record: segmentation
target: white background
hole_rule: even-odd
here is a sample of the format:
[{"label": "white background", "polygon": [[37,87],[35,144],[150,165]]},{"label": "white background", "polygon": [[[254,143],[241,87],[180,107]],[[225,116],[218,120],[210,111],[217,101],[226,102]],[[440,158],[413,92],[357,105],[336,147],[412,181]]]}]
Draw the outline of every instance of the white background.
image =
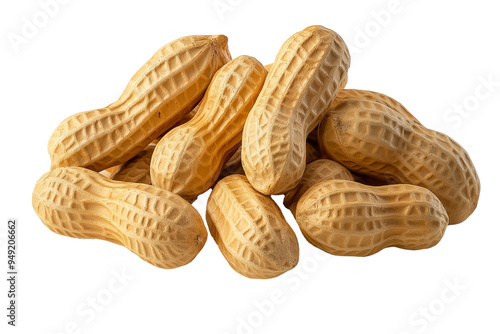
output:
[{"label": "white background", "polygon": [[[253,1],[249,0],[163,1],[126,1],[68,0],[44,23],[41,4],[35,0],[3,1],[0,6],[1,38],[1,177],[1,269],[5,269],[5,221],[10,217],[19,218],[19,269],[18,328],[6,326],[6,280],[0,280],[1,332],[36,333],[306,333],[499,333],[498,319],[500,294],[498,265],[500,225],[498,214],[498,146],[500,94],[499,2],[488,0],[462,1],[401,0],[327,1]],[[432,249],[412,252],[390,247],[368,258],[335,257],[317,250],[305,241],[289,211],[281,206],[282,196],[275,197],[298,237],[302,256],[297,268],[273,280],[250,280],[231,270],[211,237],[197,258],[185,267],[166,271],[145,263],[125,248],[99,240],[78,240],[56,235],[46,228],[31,209],[31,193],[37,179],[50,168],[46,145],[52,130],[68,115],[108,105],[118,97],[134,72],[162,45],[181,36],[193,34],[227,34],[232,55],[253,55],[265,65],[272,62],[281,44],[293,33],[315,23],[337,30],[351,47],[352,60],[347,87],[379,91],[400,100],[426,126],[446,132],[468,150],[481,178],[482,191],[477,211],[464,223],[449,227],[441,243]],[[42,26],[16,46],[8,39],[21,36],[26,20]],[[124,271],[130,277],[123,283],[114,282],[115,274]],[[206,195],[194,204],[204,216]],[[97,298],[99,311],[91,311],[90,301]],[[484,84],[488,79],[497,83],[490,87]]]}]

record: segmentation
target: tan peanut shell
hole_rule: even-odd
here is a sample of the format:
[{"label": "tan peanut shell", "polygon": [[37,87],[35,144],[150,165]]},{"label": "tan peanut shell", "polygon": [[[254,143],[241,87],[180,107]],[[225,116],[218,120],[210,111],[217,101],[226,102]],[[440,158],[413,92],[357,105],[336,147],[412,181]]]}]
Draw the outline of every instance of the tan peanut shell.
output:
[{"label": "tan peanut shell", "polygon": [[124,164],[120,165],[111,172],[109,178],[118,181],[140,183],[151,185],[150,168],[150,164],[155,145],[149,145],[137,155],[133,158]]},{"label": "tan peanut shell", "polygon": [[147,63],[132,77],[120,98],[115,102],[106,107],[76,114],[65,119],[55,130],[49,140],[48,149],[52,162],[51,168],[66,166],[78,166],[100,171],[115,165],[124,163],[136,155],[152,141],[174,125],[200,101],[213,76],[218,69],[231,59],[227,46],[227,37],[220,35],[212,36],[191,36],[180,38],[159,49]]},{"label": "tan peanut shell", "polygon": [[183,115],[183,116],[179,121],[166,131],[154,140],[153,139],[152,144],[156,145],[163,136],[174,128],[179,126],[191,120],[194,116],[198,110],[200,104],[198,104],[187,114]]},{"label": "tan peanut shell", "polygon": [[296,211],[296,219],[305,238],[313,245],[329,253],[336,255],[367,256],[376,253],[384,248],[392,246],[412,250],[429,248],[437,244],[441,239],[448,224],[448,217],[445,209],[437,197],[428,189],[408,184],[392,185],[377,187],[367,186],[353,181],[341,180],[331,180],[317,183],[305,193],[299,200]]},{"label": "tan peanut shell", "polygon": [[339,162],[350,170],[382,179],[394,180],[393,183],[405,183],[417,185],[429,189],[440,199],[447,211],[450,219],[450,224],[456,224],[465,220],[476,208],[480,190],[480,182],[474,166],[467,153],[456,141],[441,133],[428,129],[405,114],[380,103],[358,99],[344,101],[330,111],[320,125],[319,134],[321,149],[332,159]]},{"label": "tan peanut shell", "polygon": [[[183,116],[178,123],[177,123],[173,126],[175,127],[179,126],[191,120],[195,116],[199,109],[200,105],[201,104],[197,104],[188,114],[183,115]],[[160,139],[161,139],[161,137],[157,138]]]},{"label": "tan peanut shell", "polygon": [[[340,89],[343,90],[345,87],[348,81],[348,74],[346,73],[342,80],[340,85]],[[264,66],[267,71],[271,71],[270,70],[273,64],[272,63]]]},{"label": "tan peanut shell", "polygon": [[231,157],[241,144],[241,138],[245,120],[263,85],[267,72],[264,68],[255,58],[247,56],[240,56],[222,67],[215,75],[200,106],[198,111],[192,120],[174,129],[166,134],[156,146],[151,163],[151,177],[154,185],[178,194],[187,199],[192,199],[209,189],[216,180],[225,163]]},{"label": "tan peanut shell", "polygon": [[242,146],[242,164],[249,181],[255,189],[265,194],[283,194],[297,185],[304,171],[306,163],[306,136],[321,121],[343,83],[350,63],[350,58],[347,47],[341,37],[331,30],[320,26],[312,26],[293,35],[283,44],[269,72],[262,90],[254,106],[250,112],[244,128]]},{"label": "tan peanut shell", "polygon": [[[347,100],[362,100],[380,103],[392,109],[401,113],[415,122],[421,124],[403,105],[394,99],[384,94],[368,90],[350,89],[343,89],[338,94],[334,101],[333,101],[331,109],[335,108],[338,105]],[[377,178],[374,176],[356,173],[352,173],[355,181],[364,184],[374,186],[379,186],[399,183],[397,180],[389,175],[385,175],[381,178]],[[314,138],[319,146],[318,131],[313,131],[307,139]]]},{"label": "tan peanut shell", "polygon": [[244,175],[231,175],[219,181],[212,191],[208,200],[206,218],[210,232],[225,258],[233,269],[242,275],[251,278],[270,278],[279,276],[297,265],[299,257],[299,247],[297,239],[292,229],[285,220],[279,208],[271,198],[254,190]]},{"label": "tan peanut shell", "polygon": [[[383,104],[395,110],[404,114],[410,118],[412,118],[415,122],[419,122],[406,108],[397,101],[392,98],[380,93],[375,92],[366,90],[348,89],[341,89],[333,101],[330,109],[332,109],[339,104],[346,100],[350,100],[359,99],[366,100]],[[319,125],[311,131],[307,137],[307,141],[319,147],[318,129]],[[343,86],[344,88],[347,81],[347,74],[346,76],[346,81]]]},{"label": "tan peanut shell", "polygon": [[342,89],[338,94],[332,104],[331,109],[333,109],[338,105],[348,100],[358,100],[369,101],[379,103],[384,105],[402,114],[408,118],[419,124],[421,124],[416,117],[412,114],[400,103],[394,99],[384,94],[372,91],[355,89]]},{"label": "tan peanut shell", "polygon": [[345,167],[334,161],[326,159],[321,159],[312,162],[307,165],[302,178],[298,185],[285,195],[283,203],[292,213],[295,217],[297,203],[305,192],[314,185],[323,181],[339,179],[342,180],[353,180],[353,176]]},{"label": "tan peanut shell", "polygon": [[207,232],[202,219],[196,209],[178,195],[149,185],[116,181],[110,180],[96,172],[81,167],[63,167],[52,170],[41,177],[34,188],[32,200],[34,210],[45,225],[53,232],[74,238],[101,239],[124,246],[149,263],[161,268],[175,268],[191,262],[203,247],[207,237]]}]

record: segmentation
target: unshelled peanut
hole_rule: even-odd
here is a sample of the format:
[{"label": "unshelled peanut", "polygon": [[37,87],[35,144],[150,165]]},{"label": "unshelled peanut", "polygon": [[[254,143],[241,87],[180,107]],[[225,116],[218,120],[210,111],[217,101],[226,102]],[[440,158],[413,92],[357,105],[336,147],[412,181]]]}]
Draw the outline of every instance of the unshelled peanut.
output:
[{"label": "unshelled peanut", "polygon": [[291,36],[282,46],[270,70],[258,99],[249,114],[244,128],[242,146],[242,164],[249,181],[255,189],[265,194],[283,194],[296,186],[303,174],[306,163],[306,139],[309,132],[321,121],[338,92],[345,85],[347,71],[350,64],[350,57],[347,47],[341,37],[331,30],[320,26],[312,26]]},{"label": "unshelled peanut", "polygon": [[254,190],[244,175],[231,175],[219,181],[212,191],[208,201],[206,218],[210,232],[225,258],[233,269],[242,275],[251,278],[270,278],[279,276],[297,265],[299,257],[299,246],[295,234],[284,218],[279,208],[271,198]]},{"label": "unshelled peanut", "polygon": [[318,183],[309,189],[299,200],[296,211],[296,219],[305,238],[313,245],[329,253],[336,255],[367,256],[376,253],[384,248],[392,246],[412,250],[429,248],[437,244],[441,239],[448,224],[448,217],[445,209],[437,197],[428,189],[408,184],[392,185],[376,187],[364,185],[353,181],[341,180],[331,180]]},{"label": "unshelled peanut", "polygon": [[136,155],[156,138],[174,125],[199,102],[208,86],[212,77],[219,68],[229,61],[231,57],[227,48],[227,37],[220,35],[212,36],[189,36],[178,39],[159,49],[147,63],[132,77],[120,98],[115,102],[106,107],[76,114],[65,119],[55,130],[49,140],[48,149],[52,162],[51,168],[66,166],[78,166],[100,171],[113,166],[124,163]]},{"label": "unshelled peanut", "polygon": [[187,199],[192,199],[209,189],[216,180],[223,166],[235,152],[241,144],[242,133],[245,120],[261,89],[267,74],[266,70],[255,58],[247,56],[240,56],[223,66],[214,76],[197,112],[193,119],[175,128],[164,136],[156,146],[151,163],[151,178],[154,185],[178,194]]},{"label": "unshelled peanut", "polygon": [[33,192],[32,202],[34,210],[45,225],[53,232],[75,238],[100,239],[125,246],[144,260],[158,267],[165,268],[175,268],[191,262],[203,247],[207,237],[207,232],[201,217],[194,207],[176,194],[148,185],[110,180],[96,172],[80,167],[61,167],[48,172],[39,179]]},{"label": "unshelled peanut", "polygon": [[428,129],[406,114],[383,104],[369,100],[357,99],[351,100],[347,99],[329,111],[319,128],[319,138],[322,151],[332,159],[339,162],[350,170],[380,179],[393,180],[392,183],[404,183],[417,185],[429,189],[439,198],[448,212],[450,224],[456,224],[465,220],[476,208],[480,191],[480,182],[474,166],[467,152],[455,141],[442,133]]},{"label": "unshelled peanut", "polygon": [[298,265],[299,245],[296,235],[271,195],[284,195],[283,204],[290,210],[307,242],[334,255],[370,256],[389,246],[412,250],[434,247],[441,239],[448,225],[463,222],[477,208],[481,182],[466,150],[446,135],[426,128],[401,103],[386,95],[372,91],[346,88],[351,59],[347,45],[337,33],[316,24],[294,34],[281,46],[272,64],[264,66],[254,57],[242,56],[232,60],[225,35],[199,35],[182,37],[162,47],[133,75],[118,100],[105,107],[75,114],[62,121],[52,133],[48,145],[52,170],[39,178],[32,195],[32,206],[42,222],[53,232],[75,238],[100,239],[124,246],[148,263],[161,268],[176,268],[191,262],[204,247],[208,234],[201,216],[191,204],[203,193],[212,188],[206,204],[206,219],[209,231],[229,266],[245,277],[259,279],[278,277]]}]

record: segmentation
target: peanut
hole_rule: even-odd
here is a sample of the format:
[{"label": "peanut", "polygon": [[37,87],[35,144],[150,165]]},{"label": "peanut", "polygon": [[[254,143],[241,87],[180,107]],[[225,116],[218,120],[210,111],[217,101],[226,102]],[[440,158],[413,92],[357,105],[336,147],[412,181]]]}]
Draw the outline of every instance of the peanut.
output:
[{"label": "peanut", "polygon": [[441,239],[448,224],[448,216],[441,202],[431,191],[421,187],[406,184],[375,187],[364,185],[353,181],[341,180],[328,180],[317,184],[310,188],[299,200],[296,211],[296,219],[305,238],[313,245],[329,253],[336,255],[367,256],[376,253],[384,248],[392,246],[412,250],[429,248],[437,244]]},{"label": "peanut", "polygon": [[339,162],[350,170],[382,179],[389,179],[397,183],[406,183],[421,186],[430,190],[440,199],[449,214],[450,224],[457,224],[466,219],[476,208],[480,190],[479,178],[467,152],[457,143],[446,135],[426,128],[411,118],[405,113],[399,112],[383,104],[365,100],[344,100],[331,110],[320,125],[319,132],[321,149],[332,159]]},{"label": "peanut", "polygon": [[299,246],[295,234],[284,218],[279,208],[271,198],[254,190],[244,175],[231,175],[218,182],[208,199],[206,217],[210,232],[225,258],[233,269],[242,275],[251,278],[272,278],[280,275],[296,266],[299,258]]},{"label": "peanut", "polygon": [[305,192],[314,185],[323,181],[339,179],[342,180],[353,180],[353,177],[347,169],[338,163],[327,159],[320,159],[308,164],[301,180],[298,185],[285,195],[283,203],[292,213],[295,217],[297,203]]},{"label": "peanut", "polygon": [[203,247],[207,237],[207,232],[200,215],[192,206],[176,194],[148,185],[110,180],[96,172],[81,167],[63,167],[52,170],[41,177],[35,187],[32,200],[34,210],[45,225],[53,232],[75,238],[101,239],[124,246],[149,263],[161,268],[175,268],[191,262]]},{"label": "peanut", "polygon": [[272,66],[261,93],[249,114],[244,128],[242,146],[242,164],[249,181],[255,189],[265,194],[282,194],[296,186],[303,174],[306,163],[306,136],[323,118],[337,93],[342,87],[351,60],[346,46],[341,37],[331,30],[318,26],[312,26],[293,35],[283,44]]},{"label": "peanut", "polygon": [[263,85],[267,72],[264,68],[255,58],[247,56],[240,56],[222,67],[214,77],[200,106],[198,111],[192,120],[174,129],[165,135],[156,146],[151,163],[151,177],[154,185],[178,194],[187,199],[192,199],[209,189],[216,180],[225,163],[234,153],[240,145],[243,128],[247,115],[254,103]]},{"label": "peanut", "polygon": [[120,98],[107,107],[76,114],[64,120],[54,131],[49,141],[48,149],[52,162],[51,168],[66,166],[78,166],[100,171],[113,166],[124,163],[136,155],[156,138],[170,128],[192,109],[201,98],[215,72],[231,58],[227,47],[227,37],[220,35],[213,36],[191,36],[178,39],[159,49],[153,56],[132,78]]}]

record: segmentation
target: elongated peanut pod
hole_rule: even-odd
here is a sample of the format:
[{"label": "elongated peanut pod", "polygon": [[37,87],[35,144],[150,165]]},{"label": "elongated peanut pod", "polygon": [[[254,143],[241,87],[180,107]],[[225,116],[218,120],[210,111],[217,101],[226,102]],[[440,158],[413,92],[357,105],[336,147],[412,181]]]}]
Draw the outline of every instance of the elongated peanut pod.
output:
[{"label": "elongated peanut pod", "polygon": [[240,56],[222,67],[214,77],[210,85],[197,113],[192,120],[174,129],[165,135],[157,145],[152,157],[151,168],[152,181],[154,185],[178,194],[187,199],[191,199],[208,190],[215,181],[224,165],[241,144],[241,138],[244,124],[249,111],[253,105],[263,85],[267,72],[264,68],[255,58],[247,56]]},{"label": "elongated peanut pod", "polygon": [[299,246],[295,234],[284,218],[279,208],[271,198],[254,190],[244,175],[231,175],[218,182],[208,199],[206,217],[210,232],[222,253],[232,268],[240,274],[250,278],[270,278],[279,276],[297,265],[299,257]]},{"label": "elongated peanut pod", "polygon": [[213,36],[191,36],[178,39],[159,49],[147,63],[132,77],[120,98],[107,107],[76,114],[65,119],[55,130],[49,140],[48,149],[52,162],[52,168],[67,166],[78,166],[100,171],[112,166],[124,163],[136,155],[152,141],[174,125],[200,101],[212,77],[219,68],[231,59],[227,46],[227,37],[220,35]]},{"label": "elongated peanut pod", "polygon": [[52,170],[41,177],[35,187],[32,198],[33,208],[41,220],[51,231],[63,235],[76,238],[101,239],[125,246],[144,260],[160,268],[175,268],[191,262],[203,247],[206,241],[207,232],[201,217],[193,207],[179,196],[170,192],[148,185],[110,180],[98,173],[80,167],[63,167]]},{"label": "elongated peanut pod", "polygon": [[467,152],[456,141],[441,133],[428,129],[405,114],[380,103],[357,99],[344,101],[331,110],[322,122],[319,129],[321,150],[332,159],[339,162],[350,170],[382,179],[394,180],[391,183],[404,183],[417,185],[429,189],[440,199],[449,214],[450,224],[456,224],[465,220],[476,208],[480,191],[480,182],[474,166]]},{"label": "elongated peanut pod", "polygon": [[344,83],[347,70],[350,64],[350,58],[347,47],[341,37],[331,30],[320,26],[312,26],[293,35],[283,44],[272,66],[260,95],[250,112],[244,128],[242,146],[242,164],[249,181],[255,189],[265,194],[282,194],[296,186],[303,174],[306,163],[306,136],[323,118],[333,100]]},{"label": "elongated peanut pod", "polygon": [[376,187],[364,185],[353,181],[341,180],[330,180],[316,184],[305,193],[299,200],[296,211],[296,218],[301,230],[308,241],[315,246],[329,253],[336,255],[367,256],[376,253],[384,248],[392,246],[412,250],[429,248],[437,244],[441,239],[448,224],[448,217],[445,209],[437,197],[430,191],[424,188],[407,184]]},{"label": "elongated peanut pod", "polygon": [[323,181],[339,179],[342,180],[353,180],[352,174],[344,167],[338,163],[327,159],[321,159],[312,162],[307,165],[302,178],[298,185],[285,195],[283,203],[292,213],[295,217],[297,203],[305,192],[314,185]]}]

